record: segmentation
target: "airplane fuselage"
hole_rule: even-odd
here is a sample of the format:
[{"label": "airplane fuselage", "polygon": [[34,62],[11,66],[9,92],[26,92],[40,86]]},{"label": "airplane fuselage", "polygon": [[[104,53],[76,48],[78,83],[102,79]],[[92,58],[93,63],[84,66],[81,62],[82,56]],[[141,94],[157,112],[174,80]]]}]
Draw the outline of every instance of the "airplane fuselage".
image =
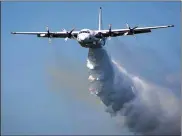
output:
[{"label": "airplane fuselage", "polygon": [[78,33],[77,38],[77,40],[79,44],[83,47],[88,48],[102,48],[105,44],[106,38],[102,37],[104,38],[97,38],[96,36],[97,32],[96,34],[94,30],[87,29],[83,29]]}]

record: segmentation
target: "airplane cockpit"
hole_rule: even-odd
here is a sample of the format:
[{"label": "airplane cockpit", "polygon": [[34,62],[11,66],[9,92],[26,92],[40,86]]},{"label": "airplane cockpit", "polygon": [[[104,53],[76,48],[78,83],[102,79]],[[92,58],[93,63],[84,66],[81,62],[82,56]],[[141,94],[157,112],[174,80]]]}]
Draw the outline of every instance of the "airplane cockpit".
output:
[{"label": "airplane cockpit", "polygon": [[79,32],[79,34],[84,33],[90,33],[90,31],[88,30],[84,30],[86,29],[82,30]]}]

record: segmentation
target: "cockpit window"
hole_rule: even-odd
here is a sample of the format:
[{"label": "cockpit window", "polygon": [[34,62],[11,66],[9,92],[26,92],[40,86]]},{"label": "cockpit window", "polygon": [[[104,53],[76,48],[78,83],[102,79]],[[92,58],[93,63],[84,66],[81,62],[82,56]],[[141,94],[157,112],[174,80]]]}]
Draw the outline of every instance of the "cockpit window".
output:
[{"label": "cockpit window", "polygon": [[79,34],[82,33],[91,33],[88,31],[80,31]]}]

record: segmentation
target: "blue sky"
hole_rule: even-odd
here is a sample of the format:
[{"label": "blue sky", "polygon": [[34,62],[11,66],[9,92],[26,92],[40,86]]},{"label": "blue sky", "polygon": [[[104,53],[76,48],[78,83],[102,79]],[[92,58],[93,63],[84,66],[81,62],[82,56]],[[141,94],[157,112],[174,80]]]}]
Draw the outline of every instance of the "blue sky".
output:
[{"label": "blue sky", "polygon": [[[103,8],[103,24],[105,29],[108,29],[108,24],[112,23],[112,28],[125,28],[127,23],[133,26],[137,25],[142,26],[149,26],[175,24],[174,28],[155,30],[152,33],[137,35],[135,39],[133,36],[114,38],[107,43],[107,49],[111,57],[115,57],[129,72],[142,77],[154,83],[171,89],[175,92],[179,92],[180,80],[180,2],[2,2],[1,17],[2,17],[1,32],[2,36],[1,38],[2,84],[2,127],[2,134],[77,134],[84,133],[107,134],[119,134],[121,130],[118,130],[114,121],[110,119],[96,99],[91,96],[87,90],[87,75],[86,61],[88,50],[79,46],[77,42],[73,40],[69,40],[65,43],[63,39],[53,39],[50,45],[47,38],[37,38],[36,36],[18,35],[11,35],[10,31],[44,31],[47,24],[51,31],[59,31],[64,28],[70,30],[75,26],[78,30],[83,28],[98,29],[98,10],[101,5]],[[100,123],[97,119],[103,120]],[[92,133],[88,130],[93,129]]]}]

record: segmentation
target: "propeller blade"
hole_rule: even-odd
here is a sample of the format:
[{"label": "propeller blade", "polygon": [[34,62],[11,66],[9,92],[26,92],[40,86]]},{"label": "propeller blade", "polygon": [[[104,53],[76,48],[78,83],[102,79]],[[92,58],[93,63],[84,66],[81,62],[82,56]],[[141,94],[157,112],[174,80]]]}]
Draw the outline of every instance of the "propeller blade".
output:
[{"label": "propeller blade", "polygon": [[47,32],[47,36],[49,39],[48,40],[50,44],[51,42],[51,36],[48,25],[46,27]]},{"label": "propeller blade", "polygon": [[46,25],[46,30],[49,31],[49,27],[47,26]]},{"label": "propeller blade", "polygon": [[111,24],[109,24],[109,30],[111,30]]},{"label": "propeller blade", "polygon": [[111,28],[111,26],[113,25],[109,24],[109,38],[107,39],[111,40],[112,33]]},{"label": "propeller blade", "polygon": [[124,36],[128,35],[129,32],[125,32],[127,33],[124,33]]},{"label": "propeller blade", "polygon": [[78,39],[73,35],[72,35],[73,39]]},{"label": "propeller blade", "polygon": [[138,26],[136,26],[132,28],[126,23],[126,25],[129,30],[129,32],[124,33],[124,37],[126,34],[127,36],[130,31],[131,35],[134,35],[134,31],[137,27],[138,29]]},{"label": "propeller blade", "polygon": [[66,29],[63,28],[62,30],[63,32],[67,32]]},{"label": "propeller blade", "polygon": [[133,37],[134,35],[134,30],[139,26],[136,26],[132,28],[131,30]]},{"label": "propeller blade", "polygon": [[67,36],[65,39],[65,42],[67,42],[68,38]]},{"label": "propeller blade", "polygon": [[133,28],[133,30],[137,28],[139,26],[137,26]]},{"label": "propeller blade", "polygon": [[128,24],[126,22],[126,27],[129,29],[130,28]]},{"label": "propeller blade", "polygon": [[69,38],[73,38],[71,37],[75,38],[72,34],[72,33],[75,29],[75,27],[70,31],[68,32],[67,30],[63,28],[62,31],[66,33],[67,33],[67,37],[63,40],[65,40],[65,43],[68,39]]},{"label": "propeller blade", "polygon": [[51,38],[49,38],[49,43],[51,43]]},{"label": "propeller blade", "polygon": [[75,26],[70,32],[70,34],[75,30]]}]

